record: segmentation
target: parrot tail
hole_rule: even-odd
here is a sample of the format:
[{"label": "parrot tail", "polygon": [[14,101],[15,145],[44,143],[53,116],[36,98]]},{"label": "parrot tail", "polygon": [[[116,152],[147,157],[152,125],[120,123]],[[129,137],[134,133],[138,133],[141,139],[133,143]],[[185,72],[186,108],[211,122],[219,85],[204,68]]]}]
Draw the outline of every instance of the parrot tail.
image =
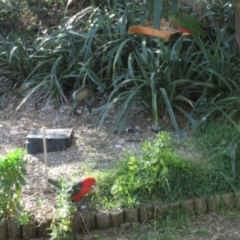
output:
[{"label": "parrot tail", "polygon": [[48,178],[48,182],[58,188],[61,189],[61,187],[60,182],[54,179],[50,178]]}]

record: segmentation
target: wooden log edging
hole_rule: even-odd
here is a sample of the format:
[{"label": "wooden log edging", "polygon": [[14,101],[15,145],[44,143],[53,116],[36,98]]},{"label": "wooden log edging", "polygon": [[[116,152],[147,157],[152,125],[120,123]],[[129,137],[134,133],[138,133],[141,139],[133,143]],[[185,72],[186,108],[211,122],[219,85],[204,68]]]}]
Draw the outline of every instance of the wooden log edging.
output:
[{"label": "wooden log edging", "polygon": [[[154,219],[165,219],[168,214],[173,214],[181,210],[182,211],[194,215],[200,215],[218,211],[222,209],[229,209],[240,208],[240,193],[235,194],[231,193],[224,193],[226,194],[217,195],[206,198],[200,198],[190,199],[178,202],[159,205],[160,204],[145,204],[137,208],[127,209],[129,208],[115,210],[111,212],[99,211],[96,213],[91,213],[85,216],[78,212],[72,215],[71,220],[74,233],[81,233],[79,232],[87,233],[95,229],[102,230],[108,229],[114,227],[119,227],[124,223],[132,224],[135,222],[144,223]],[[23,226],[18,226],[15,220],[7,220],[9,221],[0,222],[0,240],[17,239],[29,239],[46,237],[49,232],[48,228],[50,227],[51,221],[50,219],[40,223],[36,222]]]}]

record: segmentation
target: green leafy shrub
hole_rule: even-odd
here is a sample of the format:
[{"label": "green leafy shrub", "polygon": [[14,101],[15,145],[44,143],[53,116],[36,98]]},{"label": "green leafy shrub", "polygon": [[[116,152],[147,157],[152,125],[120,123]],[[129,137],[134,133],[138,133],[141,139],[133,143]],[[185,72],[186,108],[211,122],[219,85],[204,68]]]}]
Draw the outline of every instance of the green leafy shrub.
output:
[{"label": "green leafy shrub", "polygon": [[128,154],[121,162],[118,166],[118,170],[114,176],[111,191],[114,200],[124,207],[131,207],[137,205],[142,201],[148,201],[155,200],[164,202],[175,201],[196,197],[210,196],[219,193],[230,191],[235,191],[237,184],[229,174],[229,169],[223,168],[222,165],[217,164],[213,166],[205,166],[193,161],[188,161],[183,159],[173,152],[173,144],[168,133],[164,132],[160,132],[153,141],[147,141],[143,144],[141,153],[137,154]]},{"label": "green leafy shrub", "polygon": [[171,143],[169,134],[165,132],[162,132],[155,138],[153,142],[147,141],[143,143],[141,154],[137,155],[131,154],[127,155],[125,159],[121,163],[115,177],[115,180],[111,189],[112,195],[125,206],[130,206],[138,204],[140,199],[149,198],[147,197],[152,196],[150,198],[160,197],[165,198],[163,194],[165,188],[169,188],[169,184],[168,181],[170,172],[168,166],[167,168],[166,162],[174,162],[173,160],[178,157],[174,154],[171,148]]},{"label": "green leafy shrub", "polygon": [[[134,37],[127,35],[127,26],[134,21],[134,4],[129,4],[129,6],[119,5],[117,9],[106,8],[104,11],[99,8],[87,8],[68,18],[58,29],[38,38],[34,39],[32,46],[26,50],[29,56],[27,65],[32,63],[32,71],[25,79],[22,85],[22,90],[31,86],[32,90],[31,94],[38,91],[40,89],[44,89],[45,95],[45,99],[54,98],[59,101],[67,101],[69,90],[74,90],[83,85],[89,85],[95,94],[107,95],[113,88],[112,77],[114,72],[124,71],[127,66],[126,58],[129,50],[134,44]],[[125,41],[129,42],[128,47],[124,49]],[[122,55],[122,60],[116,58]]]},{"label": "green leafy shrub", "polygon": [[21,149],[15,149],[4,156],[0,157],[0,170],[1,174],[0,181],[0,218],[4,218],[12,216],[18,216],[19,214],[20,203],[19,201],[22,191],[22,187],[25,183],[24,177],[26,174],[26,159],[24,158],[25,152]]},{"label": "green leafy shrub", "polygon": [[75,211],[75,207],[73,203],[72,203],[70,199],[69,190],[67,187],[66,182],[62,180],[61,183],[61,188],[58,192],[56,199],[56,208],[55,210],[57,219],[53,220],[50,227],[51,233],[50,232],[51,239],[55,239],[64,240],[73,239],[71,236],[72,231],[71,224],[71,216],[74,212]]}]

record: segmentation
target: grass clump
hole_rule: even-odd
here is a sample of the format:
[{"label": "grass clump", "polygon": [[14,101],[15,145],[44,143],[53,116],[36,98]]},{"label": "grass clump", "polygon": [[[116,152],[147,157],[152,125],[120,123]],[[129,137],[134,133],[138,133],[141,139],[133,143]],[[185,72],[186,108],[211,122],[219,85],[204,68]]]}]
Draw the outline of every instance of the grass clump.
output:
[{"label": "grass clump", "polygon": [[24,158],[25,152],[21,149],[15,149],[10,152],[4,156],[0,156],[0,170],[1,174],[0,183],[0,219],[4,219],[8,217],[16,216],[20,216],[19,208],[20,210],[20,198],[22,191],[22,187],[25,183],[24,177],[26,174],[26,159]]},{"label": "grass clump", "polygon": [[195,132],[194,136],[196,143],[197,148],[203,153],[206,159],[208,159],[208,164],[215,166],[222,169],[223,171],[228,177],[234,179],[235,183],[239,182],[240,170],[240,165],[239,158],[240,154],[239,143],[240,139],[239,134],[239,124],[235,123],[234,125],[228,124],[223,124],[220,122],[212,121],[203,125]]}]

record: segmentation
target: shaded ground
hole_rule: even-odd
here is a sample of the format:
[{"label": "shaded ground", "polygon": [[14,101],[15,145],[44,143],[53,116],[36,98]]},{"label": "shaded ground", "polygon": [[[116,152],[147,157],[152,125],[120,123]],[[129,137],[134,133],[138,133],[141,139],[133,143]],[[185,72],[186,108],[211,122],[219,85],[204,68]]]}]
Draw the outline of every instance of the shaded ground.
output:
[{"label": "shaded ground", "polygon": [[[153,138],[155,134],[149,130],[151,123],[151,119],[144,117],[136,122],[134,127],[138,129],[138,134],[132,134],[125,132],[119,135],[112,134],[111,125],[113,119],[110,114],[105,124],[99,131],[97,128],[97,119],[90,119],[84,123],[82,121],[85,111],[81,117],[71,115],[71,106],[61,105],[56,108],[52,105],[42,106],[28,103],[17,113],[13,109],[17,104],[14,100],[8,108],[0,109],[0,155],[4,154],[17,147],[25,148],[27,135],[33,130],[44,127],[49,128],[73,128],[75,136],[75,144],[65,151],[52,153],[48,153],[49,173],[52,177],[65,176],[69,175],[74,179],[87,175],[90,169],[103,169],[107,167],[114,161],[118,161],[121,155],[128,150],[133,150],[137,151],[140,147],[142,140]],[[152,222],[144,225],[136,224],[132,226],[124,225],[118,229],[112,229],[105,231],[92,231],[90,235],[79,235],[77,239],[187,239],[209,239],[214,240],[219,239],[240,239],[240,214],[237,212],[226,212],[223,214],[213,214],[192,218],[179,218],[173,221],[167,219],[164,223]],[[26,210],[33,212],[36,219],[40,220],[46,218],[50,218],[54,216],[55,196],[55,192],[44,193],[44,179],[42,175],[44,171],[43,158],[43,154],[28,155],[27,178],[27,184],[24,188],[22,202],[25,206]]]}]

